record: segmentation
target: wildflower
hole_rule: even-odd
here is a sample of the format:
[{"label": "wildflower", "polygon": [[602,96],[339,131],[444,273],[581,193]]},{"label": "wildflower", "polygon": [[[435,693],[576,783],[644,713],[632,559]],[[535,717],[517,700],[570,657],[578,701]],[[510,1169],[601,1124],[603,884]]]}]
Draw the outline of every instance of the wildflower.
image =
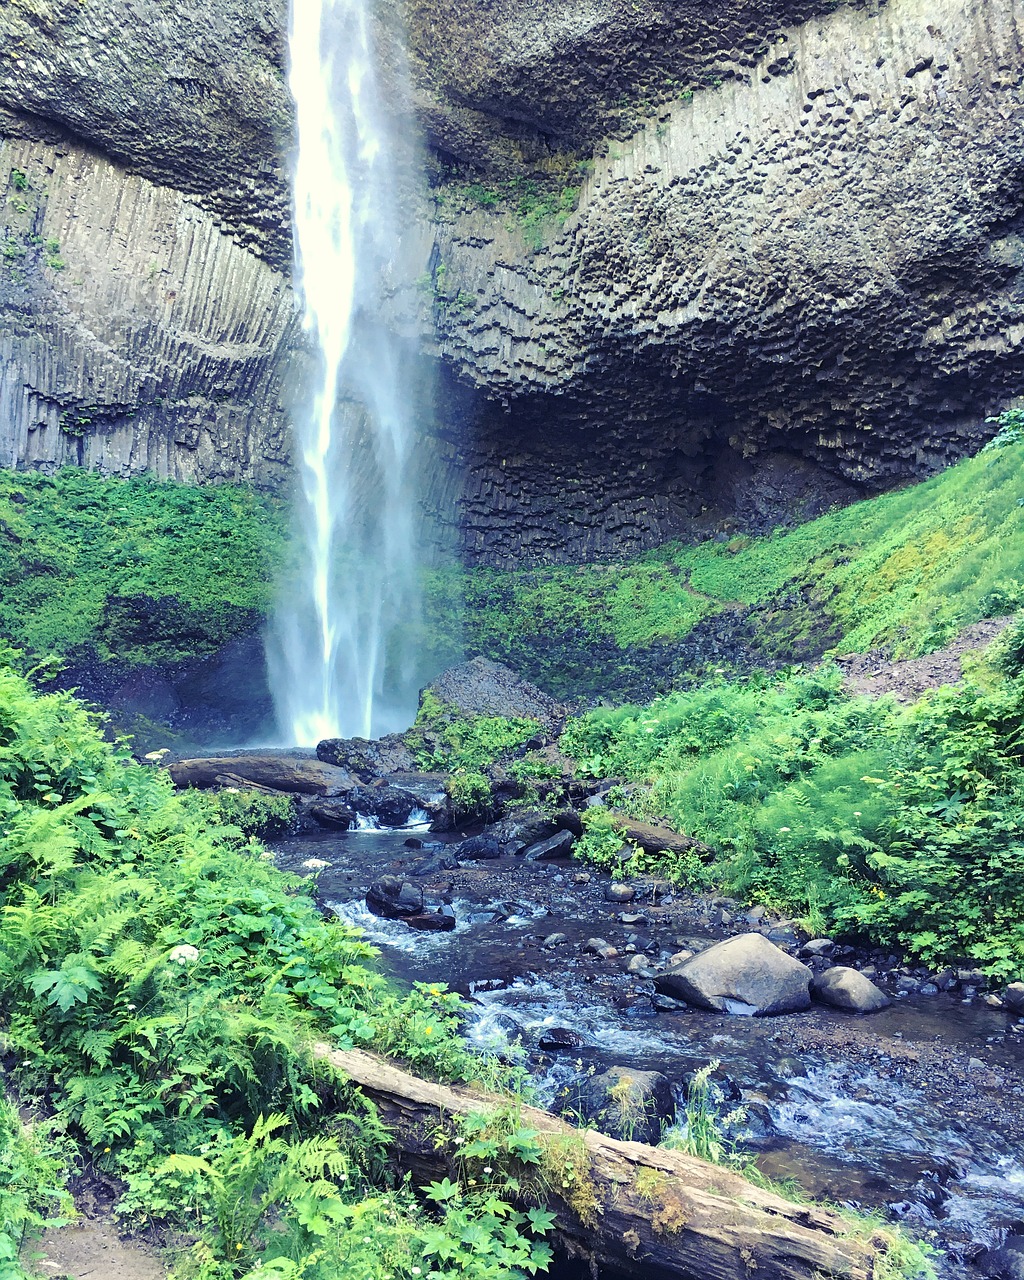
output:
[{"label": "wildflower", "polygon": [[243,1249],[243,1245],[240,1243],[236,1243],[236,1251],[240,1251]]},{"label": "wildflower", "polygon": [[417,1266],[411,1267],[411,1274],[416,1275],[421,1275],[421,1268]]},{"label": "wildflower", "polygon": [[424,1032],[425,1035],[431,1035],[433,1031],[433,1027],[429,1025],[425,1027]]},{"label": "wildflower", "polygon": [[486,1174],[490,1174],[493,1172],[493,1168],[489,1165],[484,1167],[483,1172]]},{"label": "wildflower", "polygon": [[183,966],[195,962],[199,959],[199,951],[194,946],[187,944],[180,944],[171,949],[168,959],[173,962]]},{"label": "wildflower", "polygon": [[347,1180],[347,1173],[343,1172],[338,1175],[338,1181],[343,1181]]},{"label": "wildflower", "polygon": [[858,817],[858,818],[862,816],[862,812],[860,811],[854,811],[852,816]]},{"label": "wildflower", "polygon": [[128,1011],[135,1011],[137,1007],[134,1003],[130,1003],[126,1006]]},{"label": "wildflower", "polygon": [[369,1237],[363,1237],[361,1241],[365,1244],[370,1244],[371,1242],[371,1238]]},{"label": "wildflower", "polygon": [[108,1146],[104,1148],[104,1153],[110,1153],[112,1149]]},{"label": "wildflower", "polygon": [[787,826],[783,826],[779,828],[779,833],[790,833],[791,828]]},{"label": "wildflower", "polygon": [[165,748],[164,749],[156,750],[146,754],[143,758],[150,761],[157,762],[159,761],[169,753],[169,749]]}]

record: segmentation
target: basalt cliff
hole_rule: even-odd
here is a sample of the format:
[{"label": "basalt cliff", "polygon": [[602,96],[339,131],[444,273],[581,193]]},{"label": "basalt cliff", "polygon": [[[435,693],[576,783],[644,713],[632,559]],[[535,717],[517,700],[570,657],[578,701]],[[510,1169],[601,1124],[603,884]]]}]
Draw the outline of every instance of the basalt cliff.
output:
[{"label": "basalt cliff", "polygon": [[[389,300],[394,323],[415,331],[435,372],[438,470],[427,498],[441,522],[455,527],[467,559],[500,564],[606,556],[730,525],[757,529],[922,475],[977,447],[989,415],[1024,395],[1024,12],[1014,0],[905,0],[841,6],[809,0],[601,0],[513,5],[507,0],[415,0],[381,14],[382,46],[397,67],[395,30],[403,26],[429,181],[408,209],[408,243],[417,268]],[[39,467],[76,463],[109,471],[281,486],[289,476],[288,403],[306,356],[291,293],[287,172],[292,120],[285,76],[286,5],[278,0],[157,0],[141,8],[123,0],[0,0],[0,464]]]}]

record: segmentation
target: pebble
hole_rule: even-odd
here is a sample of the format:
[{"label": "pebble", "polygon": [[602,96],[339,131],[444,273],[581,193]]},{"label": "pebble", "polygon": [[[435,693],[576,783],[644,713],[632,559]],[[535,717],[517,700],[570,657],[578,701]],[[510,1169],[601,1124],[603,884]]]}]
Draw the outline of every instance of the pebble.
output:
[{"label": "pebble", "polygon": [[573,882],[576,884],[581,885],[590,883],[591,879],[591,875],[588,873],[576,873],[573,878]]},{"label": "pebble", "polygon": [[583,949],[584,951],[595,955],[602,959],[609,959],[617,957],[619,953],[617,948],[604,939],[597,937],[592,937],[585,942]]},{"label": "pebble", "polygon": [[544,938],[541,945],[545,948],[552,948],[559,945],[567,943],[569,940],[567,934],[560,932],[554,932]]},{"label": "pebble", "polygon": [[606,887],[605,894],[606,901],[623,903],[630,902],[634,899],[636,892],[633,886],[619,882],[612,882]]}]

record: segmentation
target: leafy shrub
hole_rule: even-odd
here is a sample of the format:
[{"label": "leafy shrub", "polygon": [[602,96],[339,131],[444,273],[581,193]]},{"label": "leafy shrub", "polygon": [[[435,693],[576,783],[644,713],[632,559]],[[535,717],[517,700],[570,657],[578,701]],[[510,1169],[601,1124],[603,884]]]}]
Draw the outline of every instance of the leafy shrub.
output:
[{"label": "leafy shrub", "polygon": [[[1019,887],[1024,870],[1024,783],[1022,777],[1024,694],[1019,626],[1006,635],[993,661],[978,663],[970,679],[935,691],[907,709],[887,699],[848,698],[841,690],[837,671],[826,669],[760,687],[719,682],[709,689],[673,695],[645,707],[592,712],[570,723],[562,743],[592,770],[649,784],[633,789],[625,805],[634,816],[664,818],[718,850],[718,861],[711,869],[663,854],[658,868],[688,886],[709,875],[722,887],[805,915],[816,927],[902,947],[931,964],[968,957],[995,977],[1012,978],[1024,971],[1024,927],[1019,918]],[[597,809],[577,850],[610,870],[616,859],[615,816]]]},{"label": "leafy shrub", "polygon": [[295,805],[290,796],[264,794],[256,791],[226,788],[216,793],[200,793],[210,809],[210,820],[237,827],[244,835],[264,839],[270,839],[284,835],[289,831],[296,815]]},{"label": "leafy shrub", "polygon": [[493,801],[491,785],[487,777],[479,772],[458,767],[445,778],[444,789],[455,824],[465,824],[487,820],[492,814]]}]

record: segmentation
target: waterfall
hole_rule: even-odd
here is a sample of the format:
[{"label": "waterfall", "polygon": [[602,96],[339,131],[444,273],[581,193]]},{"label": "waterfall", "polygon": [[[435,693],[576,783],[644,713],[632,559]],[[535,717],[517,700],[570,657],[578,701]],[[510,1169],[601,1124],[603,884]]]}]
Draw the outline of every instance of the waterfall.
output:
[{"label": "waterfall", "polygon": [[268,668],[281,735],[295,744],[307,745],[329,736],[374,735],[407,725],[415,708],[414,675],[405,635],[415,624],[417,609],[417,497],[413,480],[418,400],[411,355],[381,317],[381,303],[400,275],[400,192],[407,190],[415,156],[414,129],[405,101],[403,68],[391,66],[383,85],[368,0],[292,0],[290,27],[290,88],[296,104],[297,144],[294,172],[294,230],[297,290],[313,357],[312,371],[293,411],[294,450],[299,476],[298,516],[300,556],[282,589],[267,643]]}]

